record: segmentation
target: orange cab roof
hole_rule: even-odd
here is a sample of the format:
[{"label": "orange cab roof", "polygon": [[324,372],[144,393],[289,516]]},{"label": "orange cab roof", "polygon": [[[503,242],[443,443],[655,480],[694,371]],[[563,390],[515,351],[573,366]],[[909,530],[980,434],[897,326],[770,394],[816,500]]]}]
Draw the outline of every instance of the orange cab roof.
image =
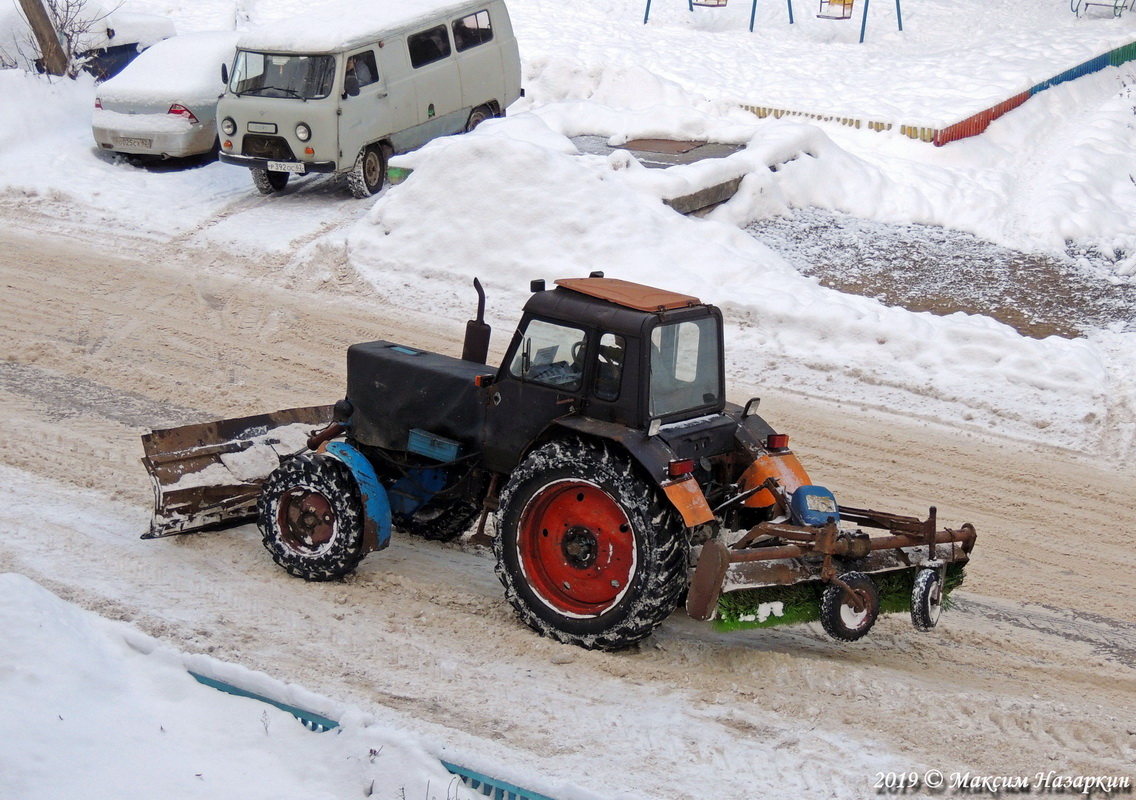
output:
[{"label": "orange cab roof", "polygon": [[606,278],[581,278],[577,279],[559,279],[554,282],[558,286],[590,296],[606,300],[622,306],[641,311],[661,311],[701,305],[701,301],[695,297],[618,279]]}]

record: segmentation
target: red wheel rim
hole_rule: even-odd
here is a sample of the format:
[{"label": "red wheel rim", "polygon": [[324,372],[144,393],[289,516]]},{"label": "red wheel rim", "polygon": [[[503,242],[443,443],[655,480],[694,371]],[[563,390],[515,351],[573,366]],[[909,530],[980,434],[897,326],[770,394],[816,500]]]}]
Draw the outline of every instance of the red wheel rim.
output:
[{"label": "red wheel rim", "polygon": [[301,487],[295,487],[284,493],[280,500],[277,516],[277,522],[282,542],[298,553],[309,555],[317,552],[331,540],[335,532],[336,519],[334,511],[329,501],[320,493]]},{"label": "red wheel rim", "polygon": [[635,535],[626,513],[608,493],[594,484],[582,481],[562,481],[544,487],[529,503],[522,515],[518,531],[517,550],[521,567],[531,588],[544,603],[558,612],[569,616],[592,617],[602,614],[614,607],[624,595],[636,572],[637,554]]}]

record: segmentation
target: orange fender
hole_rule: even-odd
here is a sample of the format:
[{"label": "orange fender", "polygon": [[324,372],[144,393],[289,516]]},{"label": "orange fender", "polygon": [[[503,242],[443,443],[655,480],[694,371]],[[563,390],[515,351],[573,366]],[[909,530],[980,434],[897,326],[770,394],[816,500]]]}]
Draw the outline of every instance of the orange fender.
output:
[{"label": "orange fender", "polygon": [[[770,477],[774,477],[785,492],[792,492],[801,486],[811,483],[806,471],[792,452],[786,451],[767,453],[757,457],[743,473],[739,481],[739,487],[743,491],[759,486]],[[746,498],[743,502],[745,506],[753,508],[764,508],[774,505],[776,501],[768,489],[764,489]]]}]

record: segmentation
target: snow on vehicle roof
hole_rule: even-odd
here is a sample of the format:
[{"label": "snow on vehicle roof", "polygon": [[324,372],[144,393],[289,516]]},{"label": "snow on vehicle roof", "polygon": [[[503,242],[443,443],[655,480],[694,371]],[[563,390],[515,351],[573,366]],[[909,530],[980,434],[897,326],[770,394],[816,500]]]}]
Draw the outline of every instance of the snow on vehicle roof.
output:
[{"label": "snow on vehicle roof", "polygon": [[145,48],[176,34],[175,24],[167,17],[156,14],[119,11],[108,11],[99,5],[84,5],[80,12],[90,28],[80,34],[75,44],[77,51],[108,48],[120,45],[135,44]]},{"label": "snow on vehicle roof", "polygon": [[169,100],[183,103],[194,100],[215,99],[224,89],[220,74],[221,65],[231,60],[240,34],[230,31],[186,34],[161,41],[144,51],[118,75],[105,82],[98,91],[100,98],[132,102]]},{"label": "snow on vehicle roof", "polygon": [[239,41],[239,48],[276,52],[331,52],[374,39],[377,32],[412,26],[417,22],[424,22],[434,17],[448,15],[469,7],[470,0],[401,0],[396,3],[379,5],[370,0],[346,0],[328,4],[248,33]]}]

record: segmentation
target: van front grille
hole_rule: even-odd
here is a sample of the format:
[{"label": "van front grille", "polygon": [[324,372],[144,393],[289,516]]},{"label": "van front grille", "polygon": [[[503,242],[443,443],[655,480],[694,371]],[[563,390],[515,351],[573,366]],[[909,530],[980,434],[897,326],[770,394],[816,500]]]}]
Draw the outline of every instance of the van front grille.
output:
[{"label": "van front grille", "polygon": [[286,140],[280,137],[249,134],[244,135],[242,155],[273,160],[296,160]]}]

